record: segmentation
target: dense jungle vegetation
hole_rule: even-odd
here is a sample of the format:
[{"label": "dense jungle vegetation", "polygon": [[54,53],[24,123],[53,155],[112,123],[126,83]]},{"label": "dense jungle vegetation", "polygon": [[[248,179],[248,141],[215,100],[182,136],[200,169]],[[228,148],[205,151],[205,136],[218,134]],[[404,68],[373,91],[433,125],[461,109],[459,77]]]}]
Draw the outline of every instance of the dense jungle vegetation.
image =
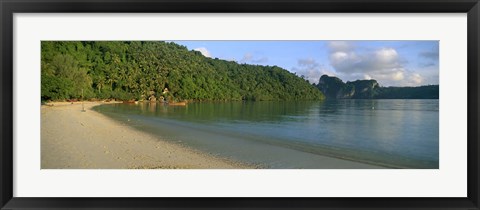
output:
[{"label": "dense jungle vegetation", "polygon": [[286,70],[276,66],[265,66],[241,64],[231,61],[209,58],[196,51],[190,51],[185,47],[172,42],[150,41],[41,41],[41,101],[77,99],[94,99],[143,100],[151,97],[164,97],[173,100],[289,100],[320,100],[325,97],[320,91],[305,80]]}]

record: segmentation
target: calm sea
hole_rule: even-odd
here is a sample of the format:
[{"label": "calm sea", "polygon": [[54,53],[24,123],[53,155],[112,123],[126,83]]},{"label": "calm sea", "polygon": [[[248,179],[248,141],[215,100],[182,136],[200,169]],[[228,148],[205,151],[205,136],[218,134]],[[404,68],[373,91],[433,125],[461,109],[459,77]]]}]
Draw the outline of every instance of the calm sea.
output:
[{"label": "calm sea", "polygon": [[439,100],[328,100],[320,102],[227,102],[191,103],[186,106],[168,106],[152,103],[102,105],[93,108],[97,111],[131,126],[156,135],[163,139],[185,145],[211,154],[268,168],[342,168],[342,166],[326,166],[317,158],[327,156],[392,168],[439,168]]}]

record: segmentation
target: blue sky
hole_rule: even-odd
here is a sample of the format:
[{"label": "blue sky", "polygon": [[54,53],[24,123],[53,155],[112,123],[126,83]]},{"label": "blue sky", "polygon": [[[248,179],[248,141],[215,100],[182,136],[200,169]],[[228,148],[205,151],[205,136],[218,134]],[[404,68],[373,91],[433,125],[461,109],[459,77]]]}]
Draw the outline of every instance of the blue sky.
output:
[{"label": "blue sky", "polygon": [[173,41],[190,49],[200,51],[205,56],[244,63],[260,65],[275,65],[283,68],[298,75],[303,75],[312,83],[317,83],[320,76],[324,74],[338,77],[344,81],[353,81],[359,79],[375,79],[383,86],[415,86],[439,83],[439,41],[434,41]]}]

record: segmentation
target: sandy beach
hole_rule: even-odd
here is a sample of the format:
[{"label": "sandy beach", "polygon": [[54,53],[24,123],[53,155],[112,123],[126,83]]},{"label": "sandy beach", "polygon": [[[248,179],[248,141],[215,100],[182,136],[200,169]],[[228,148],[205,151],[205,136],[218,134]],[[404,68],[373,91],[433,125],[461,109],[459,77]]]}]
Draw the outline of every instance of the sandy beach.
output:
[{"label": "sandy beach", "polygon": [[195,150],[161,140],[156,137],[127,126],[106,117],[90,109],[94,106],[99,105],[104,102],[84,102],[86,112],[82,112],[82,103],[75,103],[59,102],[41,106],[41,169],[137,169],[164,168],[168,169],[179,168],[193,168],[197,169],[212,168],[220,169],[237,168],[248,168],[253,167],[244,164],[235,162],[199,152]]}]

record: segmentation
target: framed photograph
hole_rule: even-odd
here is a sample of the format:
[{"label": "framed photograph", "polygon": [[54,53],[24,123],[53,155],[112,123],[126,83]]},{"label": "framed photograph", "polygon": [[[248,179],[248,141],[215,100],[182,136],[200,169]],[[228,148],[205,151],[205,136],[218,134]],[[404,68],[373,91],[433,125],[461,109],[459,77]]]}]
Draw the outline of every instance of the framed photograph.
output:
[{"label": "framed photograph", "polygon": [[305,209],[309,208],[328,209],[479,209],[478,85],[479,81],[479,7],[478,0],[456,1],[451,0],[417,1],[273,1],[162,1],[39,1],[1,1],[2,20],[1,47],[2,84],[0,93],[2,126],[0,177],[0,209],[118,209]]}]

